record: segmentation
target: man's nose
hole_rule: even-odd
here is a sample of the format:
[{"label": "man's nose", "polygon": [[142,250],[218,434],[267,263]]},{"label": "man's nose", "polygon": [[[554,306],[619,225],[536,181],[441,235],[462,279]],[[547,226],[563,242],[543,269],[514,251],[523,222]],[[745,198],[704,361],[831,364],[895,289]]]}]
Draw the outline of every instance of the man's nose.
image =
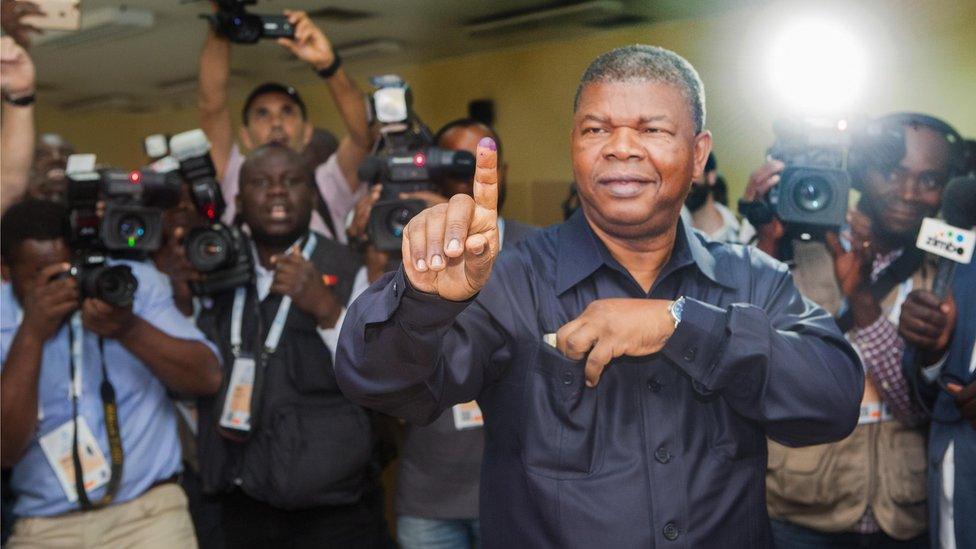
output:
[{"label": "man's nose", "polygon": [[603,153],[606,158],[612,157],[619,160],[640,159],[644,157],[644,150],[639,140],[638,132],[630,128],[617,128],[612,131],[606,144],[605,144]]}]

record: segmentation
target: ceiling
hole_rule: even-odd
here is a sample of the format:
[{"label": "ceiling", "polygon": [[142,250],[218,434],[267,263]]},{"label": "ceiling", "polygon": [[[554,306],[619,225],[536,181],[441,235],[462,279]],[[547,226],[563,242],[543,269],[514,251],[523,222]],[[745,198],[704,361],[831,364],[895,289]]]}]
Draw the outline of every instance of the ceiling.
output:
[{"label": "ceiling", "polygon": [[[582,35],[639,23],[714,16],[745,3],[732,0],[689,1],[685,0],[588,0],[578,1],[526,0],[493,0],[478,2],[467,0],[261,0],[249,10],[258,13],[274,13],[286,8],[307,10],[340,50],[352,72],[362,75],[387,71],[394,67],[490,49]],[[207,24],[197,16],[211,10],[208,0],[134,0],[125,3],[107,0],[82,0],[83,25],[100,9],[123,6],[151,11],[155,22],[148,28],[106,33],[95,41],[66,45],[55,40],[35,44],[31,52],[38,67],[39,87],[52,104],[71,110],[150,110],[166,104],[186,104],[194,99],[197,61]],[[235,46],[232,85],[243,86],[255,79],[293,79],[297,71],[308,67],[290,57],[284,49],[269,42],[251,46]],[[499,20],[513,20],[517,23],[506,29],[494,28]]]}]

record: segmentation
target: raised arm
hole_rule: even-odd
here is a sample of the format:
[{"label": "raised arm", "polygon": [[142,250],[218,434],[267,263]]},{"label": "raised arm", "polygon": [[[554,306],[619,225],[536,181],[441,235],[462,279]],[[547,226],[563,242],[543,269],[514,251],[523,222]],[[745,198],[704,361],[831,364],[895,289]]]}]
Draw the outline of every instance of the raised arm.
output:
[{"label": "raised arm", "polygon": [[[362,92],[341,65],[334,74],[325,79],[335,105],[341,116],[348,134],[342,139],[336,153],[339,166],[351,190],[355,192],[360,184],[356,173],[359,165],[372,146],[372,139],[368,126],[366,106]],[[331,43],[325,34],[311,20],[305,12],[285,10],[285,14],[295,28],[295,40],[282,38],[277,41],[299,58],[310,64],[314,70],[320,71],[331,66],[337,58]]]},{"label": "raised arm", "polygon": [[230,42],[210,29],[200,55],[198,85],[198,105],[201,129],[205,132],[211,144],[211,154],[216,170],[218,180],[222,179],[233,144],[233,128],[231,115],[227,101],[227,91],[230,73]]},{"label": "raised arm", "polygon": [[0,214],[20,199],[26,191],[31,163],[33,159],[35,142],[34,108],[32,103],[24,105],[15,104],[20,100],[33,96],[35,89],[35,69],[31,58],[23,48],[15,43],[12,37],[1,37],[0,42],[0,87],[3,95],[2,108],[2,160],[0,164]]},{"label": "raised arm", "polygon": [[[492,316],[510,314],[510,310],[489,311],[482,303],[472,303],[472,298],[483,288],[493,296],[482,300],[485,304],[506,302],[505,292],[514,286],[496,279],[486,288],[498,251],[496,154],[492,140],[486,138],[479,144],[473,198],[458,194],[449,202],[422,211],[407,224],[402,243],[403,267],[395,273],[387,274],[360,296],[349,309],[341,332],[336,362],[336,377],[345,394],[363,405],[420,423],[428,422],[449,405],[476,397],[487,378],[491,377],[490,364],[504,361],[506,337],[498,328]],[[509,275],[518,269],[505,269],[497,275]]]}]

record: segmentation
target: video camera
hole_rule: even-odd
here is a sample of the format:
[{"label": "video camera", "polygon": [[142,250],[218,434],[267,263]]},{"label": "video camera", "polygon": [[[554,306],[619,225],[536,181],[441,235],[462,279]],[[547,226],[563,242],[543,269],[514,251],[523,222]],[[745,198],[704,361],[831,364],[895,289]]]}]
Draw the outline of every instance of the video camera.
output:
[{"label": "video camera", "polygon": [[198,213],[208,221],[208,226],[193,228],[184,241],[188,261],[201,275],[200,280],[190,282],[191,291],[196,295],[210,295],[249,283],[253,275],[253,261],[246,236],[238,227],[221,223],[220,218],[226,207],[210,154],[210,144],[202,130],[197,129],[177,134],[170,139],[170,153],[179,163],[178,170],[189,186],[191,198]]},{"label": "video camera", "polygon": [[159,248],[162,238],[162,211],[179,202],[180,180],[173,174],[164,174],[146,170],[128,172],[117,169],[94,170],[90,165],[86,171],[68,171],[68,202],[73,255],[69,274],[77,279],[82,299],[93,297],[117,306],[127,306],[132,303],[138,284],[129,267],[122,265],[108,266],[107,259],[109,254],[133,257]]},{"label": "video camera", "polygon": [[432,133],[416,116],[411,108],[412,98],[410,88],[398,75],[386,75],[371,78],[371,83],[377,88],[368,100],[369,123],[381,123],[380,136],[372,153],[363,160],[358,171],[359,179],[369,184],[382,183],[381,197],[371,210],[366,232],[374,246],[383,251],[396,251],[400,249],[403,230],[409,221],[428,206],[423,200],[398,198],[400,194],[425,190],[438,191],[438,184],[448,177],[473,178],[475,167],[474,155],[466,151],[453,151],[435,147]]},{"label": "video camera", "polygon": [[822,238],[827,230],[835,230],[845,222],[851,184],[846,161],[855,128],[850,127],[847,121],[805,120],[784,119],[774,122],[775,143],[767,152],[767,156],[785,163],[778,185],[771,190],[762,201],[740,204],[743,214],[756,226],[768,223],[774,215],[782,221],[791,235],[809,238]]},{"label": "video camera", "polygon": [[257,0],[216,0],[217,11],[213,14],[202,14],[201,17],[207,19],[215,30],[232,42],[243,44],[252,44],[263,38],[272,39],[294,37],[294,28],[285,16],[279,15],[252,14],[246,11],[246,6],[255,4]]}]

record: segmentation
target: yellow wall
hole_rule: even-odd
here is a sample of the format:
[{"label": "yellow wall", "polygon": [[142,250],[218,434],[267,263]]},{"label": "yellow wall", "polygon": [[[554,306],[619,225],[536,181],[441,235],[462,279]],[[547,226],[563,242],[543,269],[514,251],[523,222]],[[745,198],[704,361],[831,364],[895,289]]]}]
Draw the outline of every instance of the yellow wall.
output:
[{"label": "yellow wall", "polygon": [[[571,177],[568,142],[572,99],[579,76],[593,57],[613,47],[639,42],[660,45],[677,51],[697,67],[706,85],[708,114],[707,127],[713,132],[720,168],[729,182],[732,202],[739,196],[750,171],[758,165],[772,139],[771,120],[784,113],[770,93],[762,53],[779,22],[806,12],[805,4],[795,3],[736,10],[715,19],[675,21],[611,31],[573,40],[542,43],[451,58],[414,66],[394,67],[413,86],[417,113],[433,128],[465,113],[468,100],[487,97],[495,100],[498,129],[510,164],[507,215],[543,224],[559,220],[559,206]],[[976,136],[976,22],[976,2],[892,0],[854,3],[816,3],[816,14],[838,18],[857,31],[871,52],[870,85],[852,111],[875,115],[897,110],[923,111],[948,119],[963,135]],[[164,131],[177,132],[197,125],[193,109],[170,110],[148,114],[87,113],[81,116],[40,108],[39,129],[64,133],[82,151],[96,152],[103,161],[133,167],[143,159],[139,144],[146,134]],[[304,92],[315,124],[341,130],[327,95]],[[303,91],[318,85],[313,75],[293,81]]]}]

